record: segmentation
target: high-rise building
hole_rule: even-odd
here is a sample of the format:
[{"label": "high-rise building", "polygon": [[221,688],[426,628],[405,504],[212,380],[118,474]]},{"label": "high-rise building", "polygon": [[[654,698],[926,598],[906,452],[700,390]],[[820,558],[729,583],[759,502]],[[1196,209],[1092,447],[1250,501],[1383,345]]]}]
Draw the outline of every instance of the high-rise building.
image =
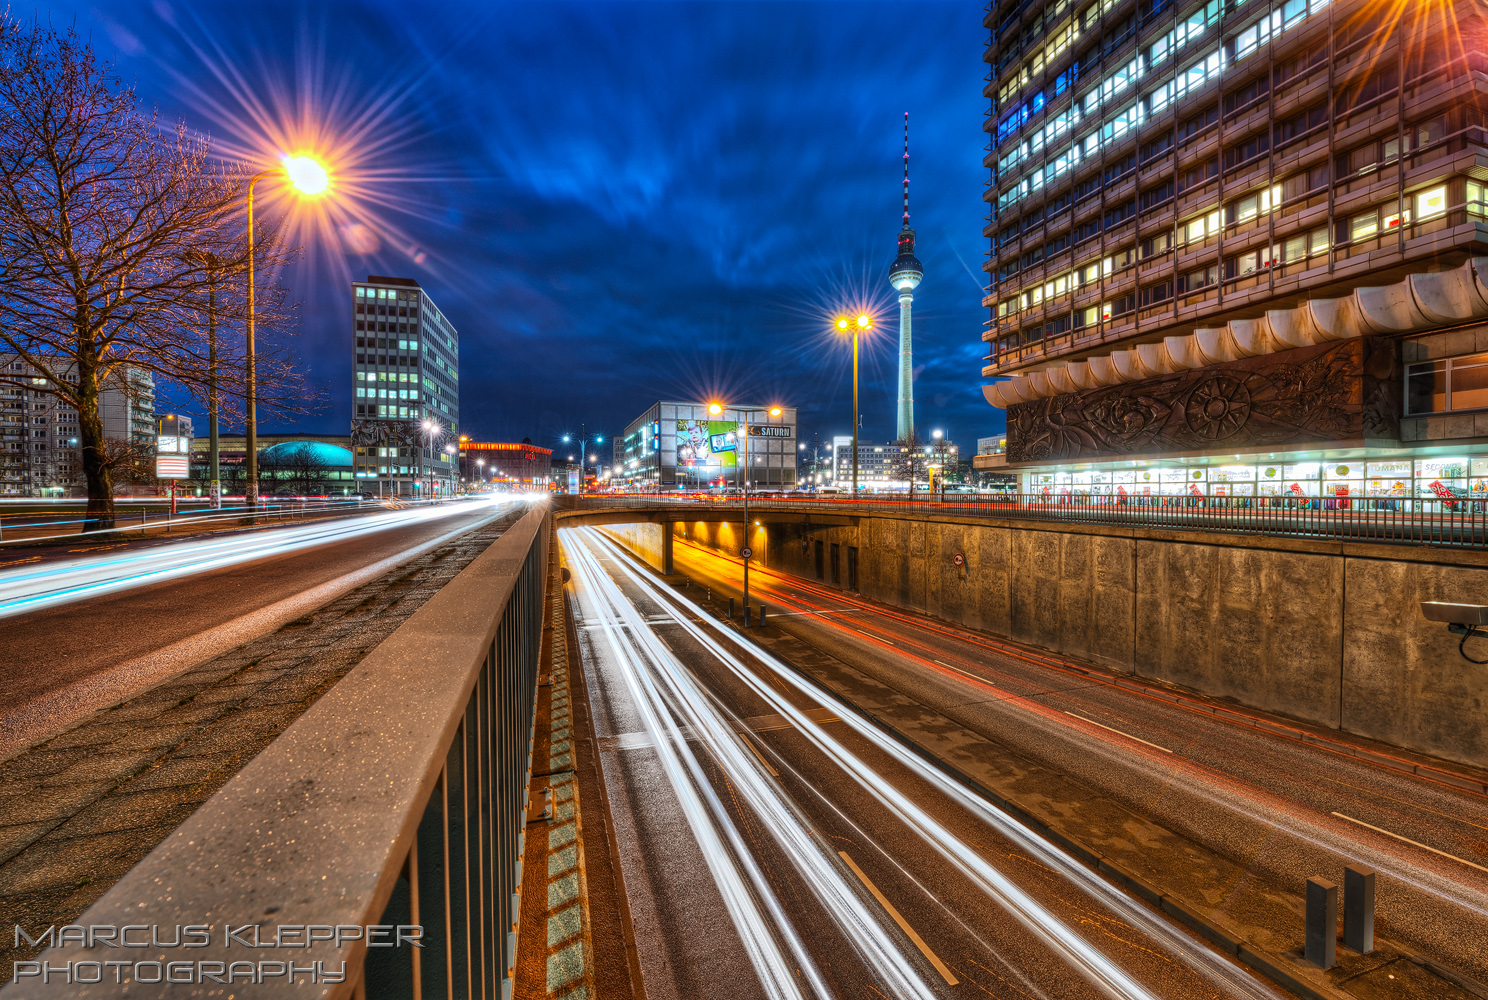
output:
[{"label": "high-rise building", "polygon": [[614,439],[612,481],[631,488],[656,489],[743,485],[746,478],[753,488],[765,489],[793,489],[797,482],[796,408],[767,405],[741,406],[682,401],[658,401],[636,418]]},{"label": "high-rise building", "polygon": [[914,434],[913,372],[912,345],[912,310],[913,292],[924,276],[921,264],[915,256],[915,231],[910,227],[909,204],[909,157],[908,112],[904,115],[903,194],[903,208],[902,227],[897,239],[897,256],[891,265],[889,279],[892,287],[899,293],[900,313],[897,418],[897,440],[910,442]]},{"label": "high-rise building", "polygon": [[1482,5],[1462,0],[1385,3],[1360,0],[997,0],[988,11],[990,217],[985,368],[988,402],[1008,410],[1006,456],[977,456],[979,469],[1004,463],[1024,474],[1024,487],[1112,494],[1147,467],[1151,491],[1234,497],[1439,496],[1443,490],[1488,491],[1488,393],[1488,271],[1474,262],[1488,252],[1488,200],[1479,159],[1488,155],[1483,103],[1473,80],[1486,60],[1476,43],[1488,30]]},{"label": "high-rise building", "polygon": [[379,495],[452,495],[458,480],[457,442],[459,437],[458,334],[427,293],[412,279],[371,275],[366,282],[353,282],[354,398],[351,440],[360,490]]},{"label": "high-rise building", "polygon": [[[885,491],[908,490],[911,476],[916,484],[926,484],[931,476],[931,469],[954,472],[960,463],[959,446],[943,438],[936,438],[929,442],[917,442],[910,446],[899,441],[883,443],[858,442],[858,485],[860,490]],[[832,460],[835,476],[833,482],[837,487],[850,490],[852,481],[852,438],[847,434],[832,437]]]},{"label": "high-rise building", "polygon": [[[6,378],[0,386],[0,495],[36,497],[80,495],[85,491],[77,411],[47,390],[47,378],[16,354],[0,354],[0,371]],[[104,436],[118,459],[114,474],[116,486],[124,488],[133,470],[150,469],[155,434],[154,387],[152,375],[137,368],[125,366],[118,369],[120,381],[103,386],[98,404]]]}]

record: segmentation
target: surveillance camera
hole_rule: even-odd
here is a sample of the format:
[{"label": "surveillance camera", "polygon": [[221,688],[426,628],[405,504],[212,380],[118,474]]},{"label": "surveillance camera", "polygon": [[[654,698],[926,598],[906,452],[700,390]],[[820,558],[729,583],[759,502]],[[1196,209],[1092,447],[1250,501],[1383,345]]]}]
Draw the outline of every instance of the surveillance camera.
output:
[{"label": "surveillance camera", "polygon": [[1426,620],[1459,625],[1488,625],[1488,606],[1484,606],[1431,601],[1433,602],[1421,602],[1421,610]]},{"label": "surveillance camera", "polygon": [[1449,633],[1462,635],[1459,645],[1459,654],[1467,661],[1478,665],[1488,664],[1488,660],[1479,660],[1466,655],[1465,644],[1469,637],[1488,638],[1488,630],[1478,631],[1483,626],[1488,626],[1488,606],[1449,603],[1445,602],[1421,602],[1421,610],[1426,620],[1447,623]]}]

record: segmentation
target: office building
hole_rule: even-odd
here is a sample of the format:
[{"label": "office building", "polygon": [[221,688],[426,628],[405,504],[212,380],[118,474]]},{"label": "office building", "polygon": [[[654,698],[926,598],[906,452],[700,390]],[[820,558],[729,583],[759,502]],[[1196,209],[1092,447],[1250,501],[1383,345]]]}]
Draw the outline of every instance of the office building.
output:
[{"label": "office building", "polygon": [[459,430],[459,335],[428,294],[412,279],[371,275],[366,282],[353,282],[354,401],[351,440],[361,492],[382,495],[451,495],[459,477],[455,453]]},{"label": "office building", "polygon": [[1488,275],[1472,262],[1488,251],[1484,111],[1473,78],[1483,60],[1472,42],[1488,27],[1481,7],[1464,0],[1398,4],[1345,0],[1059,0],[1041,5],[1005,0],[987,13],[990,116],[988,260],[986,398],[1008,412],[1006,455],[978,455],[976,467],[1017,471],[1025,489],[1102,493],[1139,490],[1225,496],[1425,496],[1488,486]]},{"label": "office building", "polygon": [[[0,496],[35,497],[59,497],[85,495],[86,487],[81,459],[77,410],[45,390],[47,382],[40,372],[14,354],[0,354],[0,370],[7,378],[0,386]],[[136,368],[121,368],[123,384],[103,387],[98,404],[105,439],[118,454],[131,453],[114,468],[115,487],[126,490],[131,479],[149,480],[153,472],[152,458],[155,433],[154,386],[152,375]]]},{"label": "office building", "polygon": [[528,438],[519,443],[479,442],[463,439],[459,442],[460,478],[467,484],[478,482],[500,484],[514,489],[531,488],[547,490],[552,482],[552,450],[535,446]]},{"label": "office building", "polygon": [[[932,467],[938,476],[944,472],[955,472],[960,461],[959,448],[954,442],[941,438],[909,447],[899,442],[873,443],[858,441],[858,488],[876,491],[907,491],[912,477],[917,487],[928,483]],[[834,486],[850,490],[852,481],[852,439],[850,435],[833,436],[833,465],[835,472]]]},{"label": "office building", "polygon": [[717,413],[705,402],[658,401],[636,418],[614,442],[613,483],[641,489],[703,488],[741,485],[741,469],[747,469],[750,486],[765,489],[794,489],[797,481],[796,411],[794,407],[761,406],[719,406]]}]

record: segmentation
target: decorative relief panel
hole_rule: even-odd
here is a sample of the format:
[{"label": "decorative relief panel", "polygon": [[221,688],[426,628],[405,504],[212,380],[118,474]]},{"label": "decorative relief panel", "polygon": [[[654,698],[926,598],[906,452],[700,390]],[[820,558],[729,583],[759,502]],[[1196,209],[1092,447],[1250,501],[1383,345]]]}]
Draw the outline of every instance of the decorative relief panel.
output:
[{"label": "decorative relief panel", "polygon": [[1040,399],[1008,407],[1008,463],[1088,459],[1263,447],[1297,446],[1398,440],[1401,407],[1398,344],[1391,338],[1348,339],[1141,380]]}]

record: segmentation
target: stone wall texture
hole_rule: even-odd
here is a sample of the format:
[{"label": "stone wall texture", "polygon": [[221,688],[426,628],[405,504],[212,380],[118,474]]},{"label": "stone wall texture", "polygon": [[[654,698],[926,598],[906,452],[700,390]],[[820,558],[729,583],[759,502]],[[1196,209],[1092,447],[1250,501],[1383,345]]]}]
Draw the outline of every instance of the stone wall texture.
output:
[{"label": "stone wall texture", "polygon": [[[1419,601],[1488,602],[1488,553],[1138,529],[873,516],[852,525],[769,523],[752,528],[756,564],[847,590],[850,558],[857,558],[857,588],[862,596],[1100,665],[1453,760],[1488,766],[1488,667],[1469,664],[1458,655],[1457,637],[1420,616]],[[743,527],[738,524],[689,522],[672,525],[676,537],[737,556]],[[659,525],[605,528],[652,562]],[[1488,642],[1478,642],[1475,655],[1488,658]],[[816,544],[823,552],[822,574],[816,573]],[[831,563],[834,545],[839,562],[835,583]]]}]

